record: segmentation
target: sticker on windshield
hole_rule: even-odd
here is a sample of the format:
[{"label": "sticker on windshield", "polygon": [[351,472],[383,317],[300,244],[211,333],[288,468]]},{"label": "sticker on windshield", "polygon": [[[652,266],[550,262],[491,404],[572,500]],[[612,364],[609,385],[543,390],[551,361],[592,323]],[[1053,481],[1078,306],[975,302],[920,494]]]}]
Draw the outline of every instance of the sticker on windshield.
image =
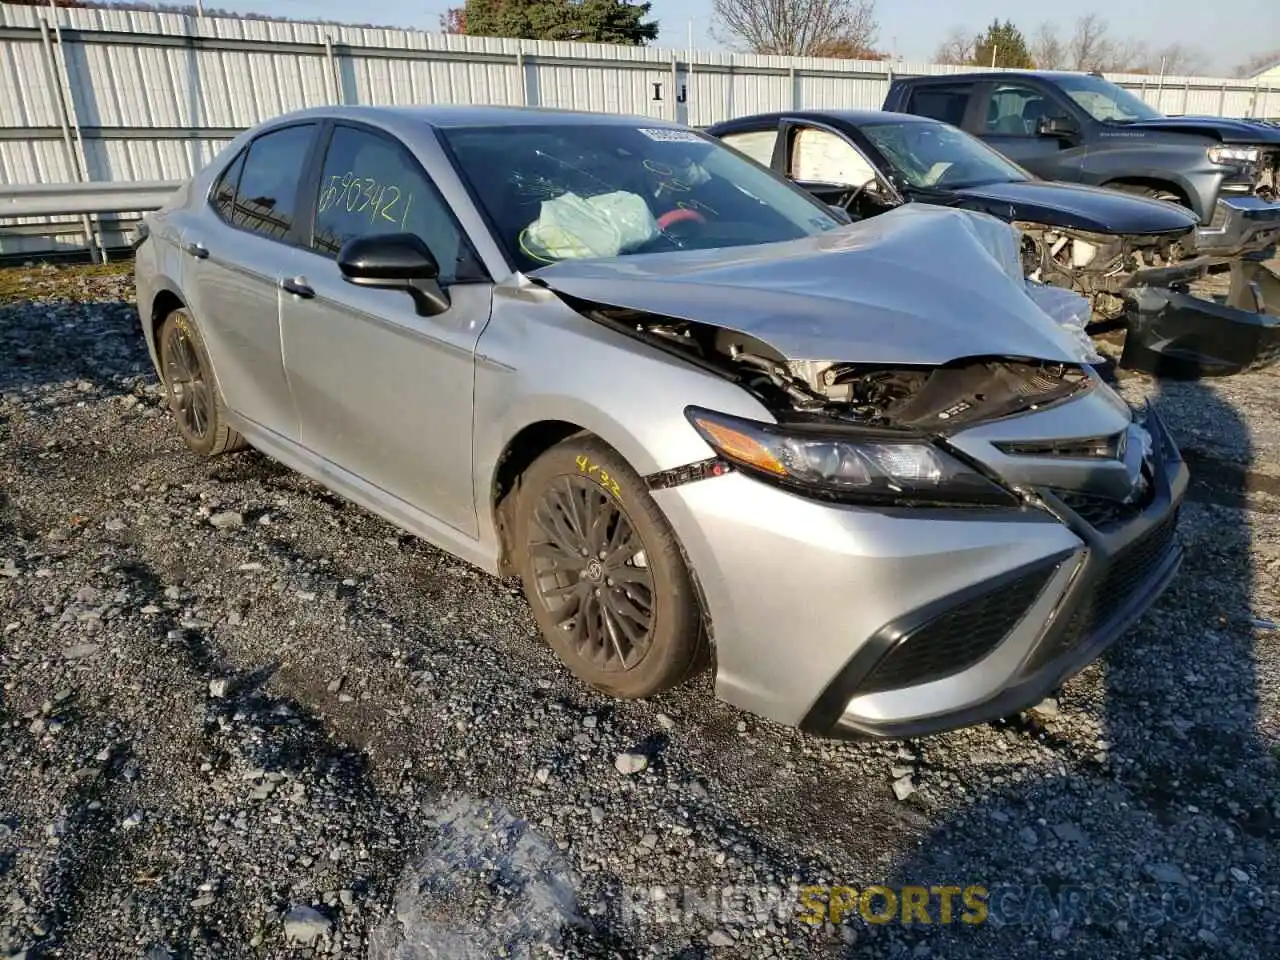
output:
[{"label": "sticker on windshield", "polygon": [[704,140],[698,135],[691,131],[672,128],[639,128],[639,132],[652,140],[666,142],[695,142],[700,143]]}]

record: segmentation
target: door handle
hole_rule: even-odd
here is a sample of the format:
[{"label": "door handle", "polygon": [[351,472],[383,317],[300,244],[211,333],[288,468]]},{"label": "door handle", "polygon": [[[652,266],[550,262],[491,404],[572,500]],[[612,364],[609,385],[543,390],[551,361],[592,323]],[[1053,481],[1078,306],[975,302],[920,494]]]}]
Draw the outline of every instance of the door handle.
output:
[{"label": "door handle", "polygon": [[200,241],[193,241],[186,244],[184,249],[190,255],[198,259],[206,259],[210,255],[208,250]]},{"label": "door handle", "polygon": [[298,276],[299,277],[285,278],[280,279],[279,284],[280,288],[297,296],[304,298],[311,298],[315,296],[315,291],[306,281],[304,277]]}]

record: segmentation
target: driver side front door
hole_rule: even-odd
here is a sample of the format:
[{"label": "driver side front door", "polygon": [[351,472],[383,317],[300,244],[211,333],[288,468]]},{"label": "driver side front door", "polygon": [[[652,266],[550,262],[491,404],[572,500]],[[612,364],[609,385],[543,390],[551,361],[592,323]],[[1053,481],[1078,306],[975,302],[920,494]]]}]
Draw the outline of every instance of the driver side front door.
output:
[{"label": "driver side front door", "polygon": [[[348,121],[335,123],[324,150],[308,248],[297,250],[282,284],[281,323],[285,369],[298,411],[303,446],[341,471],[469,537],[478,533],[473,483],[472,423],[475,346],[491,315],[492,286],[470,242],[426,171],[405,146],[385,132]],[[420,237],[435,257],[450,305],[442,314],[423,316],[405,292],[356,286],[343,279],[335,258],[346,240],[371,234],[408,232]]]}]

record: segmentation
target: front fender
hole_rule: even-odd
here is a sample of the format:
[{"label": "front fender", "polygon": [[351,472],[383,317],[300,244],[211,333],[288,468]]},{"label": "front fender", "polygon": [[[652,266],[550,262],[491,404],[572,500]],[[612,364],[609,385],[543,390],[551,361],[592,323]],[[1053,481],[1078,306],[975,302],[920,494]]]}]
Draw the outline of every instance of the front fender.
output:
[{"label": "front fender", "polygon": [[684,409],[692,404],[771,423],[774,418],[761,403],[736,384],[587,319],[547,290],[503,285],[495,290],[493,315],[480,341],[476,357],[474,421],[474,488],[482,542],[496,542],[491,505],[499,462],[511,442],[524,428],[546,421],[564,421],[594,433],[619,452],[638,473],[644,475],[709,458],[713,453],[685,418]]}]

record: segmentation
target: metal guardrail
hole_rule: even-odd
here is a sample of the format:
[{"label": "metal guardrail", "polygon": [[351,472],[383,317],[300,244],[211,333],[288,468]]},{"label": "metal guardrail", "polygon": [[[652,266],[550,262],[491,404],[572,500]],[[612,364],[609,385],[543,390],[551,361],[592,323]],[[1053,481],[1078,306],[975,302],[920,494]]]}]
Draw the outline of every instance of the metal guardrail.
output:
[{"label": "metal guardrail", "polygon": [[181,185],[181,181],[98,182],[27,185],[0,185],[0,218],[37,217],[71,215],[113,214],[125,212],[154,210],[163,205]]}]

